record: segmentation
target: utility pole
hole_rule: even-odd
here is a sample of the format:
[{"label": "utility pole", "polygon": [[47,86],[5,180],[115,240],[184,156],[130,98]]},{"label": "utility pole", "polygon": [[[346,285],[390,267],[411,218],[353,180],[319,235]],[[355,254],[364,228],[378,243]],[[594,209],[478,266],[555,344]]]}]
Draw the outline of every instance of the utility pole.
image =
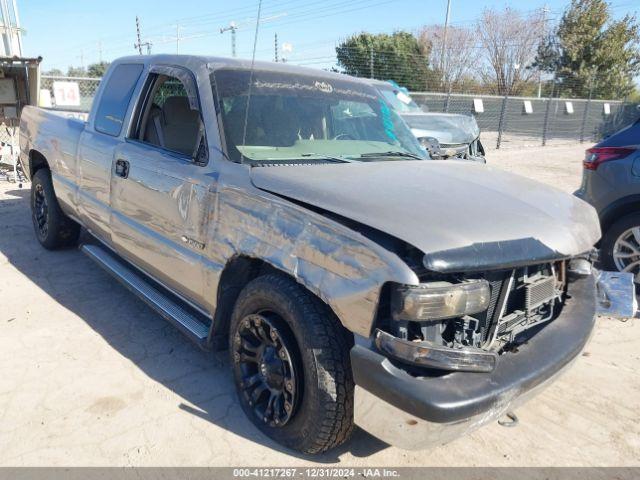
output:
[{"label": "utility pole", "polygon": [[238,23],[231,21],[228,27],[225,27],[220,29],[220,33],[222,34],[228,31],[232,32],[231,33],[231,43],[232,57],[236,57],[236,31],[238,28]]},{"label": "utility pole", "polygon": [[136,16],[136,27],[137,41],[134,45],[134,48],[137,49],[139,54],[142,55],[142,47],[145,46],[147,51],[147,55],[151,55],[151,48],[152,44],[150,41],[142,42],[141,37],[141,32],[139,18],[140,17]]},{"label": "utility pole", "polygon": [[235,57],[237,56],[236,49],[236,35],[237,27],[234,26],[231,30],[232,51],[232,57],[236,58]]},{"label": "utility pole", "polygon": [[179,23],[176,23],[176,54],[180,53],[179,52],[180,33],[180,27]]},{"label": "utility pole", "polygon": [[450,16],[450,12],[451,0],[447,0],[447,5],[445,21],[443,35],[442,49],[441,56],[441,62],[442,82],[444,87],[445,73],[445,65],[446,67],[445,61],[447,38],[447,33]]},{"label": "utility pole", "polygon": [[[541,42],[545,42],[546,30],[546,14],[550,12],[550,11],[546,4],[542,9],[542,16],[541,20],[542,24],[541,29]],[[537,97],[541,99],[542,87],[542,74],[540,70],[538,70],[538,88]]]},{"label": "utility pole", "polygon": [[99,41],[98,44],[99,59],[99,63],[102,64],[103,62],[103,54],[102,45],[102,41]]},{"label": "utility pole", "polygon": [[142,47],[140,29],[139,17],[138,18],[137,14],[135,18],[136,26],[137,43],[135,45],[134,43],[134,48],[137,48],[140,55],[142,55]]},{"label": "utility pole", "polygon": [[[238,23],[234,21],[230,22],[227,27],[220,28],[220,34],[224,34],[226,32],[231,32],[231,47],[232,57],[236,57],[236,33],[239,28],[247,25],[254,22],[249,20],[245,20],[244,22]],[[260,24],[280,18],[288,14],[285,12],[256,20]],[[276,43],[277,41],[277,34],[276,36]],[[277,62],[280,59],[276,59]],[[284,58],[281,60],[284,61]],[[277,52],[276,55],[277,58]]]},{"label": "utility pole", "polygon": [[276,32],[274,35],[274,60],[277,64],[278,60],[278,36]]}]

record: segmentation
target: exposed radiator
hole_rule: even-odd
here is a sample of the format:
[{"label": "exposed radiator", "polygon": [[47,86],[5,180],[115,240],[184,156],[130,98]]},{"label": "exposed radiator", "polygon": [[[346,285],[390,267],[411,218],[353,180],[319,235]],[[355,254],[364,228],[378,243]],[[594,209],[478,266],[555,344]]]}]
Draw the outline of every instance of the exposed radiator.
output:
[{"label": "exposed radiator", "polygon": [[552,300],[555,296],[555,276],[545,276],[525,286],[525,308],[527,313],[529,314],[538,307]]}]

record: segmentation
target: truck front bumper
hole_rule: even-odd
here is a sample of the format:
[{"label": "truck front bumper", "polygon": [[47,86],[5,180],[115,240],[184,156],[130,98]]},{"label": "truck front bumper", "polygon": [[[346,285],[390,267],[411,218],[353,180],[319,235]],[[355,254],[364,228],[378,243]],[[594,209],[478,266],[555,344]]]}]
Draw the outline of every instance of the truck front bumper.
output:
[{"label": "truck front bumper", "polygon": [[356,344],[351,351],[351,362],[356,385],[354,412],[356,424],[381,440],[404,449],[417,450],[446,443],[500,417],[509,410],[525,402],[557,378],[580,353],[590,338],[595,322],[596,301],[595,278],[590,275],[572,280],[568,298],[560,316],[540,330],[528,343],[518,347],[517,352],[500,355],[494,370],[490,373],[470,372],[455,372],[436,377],[414,377],[395,365],[373,347]]}]

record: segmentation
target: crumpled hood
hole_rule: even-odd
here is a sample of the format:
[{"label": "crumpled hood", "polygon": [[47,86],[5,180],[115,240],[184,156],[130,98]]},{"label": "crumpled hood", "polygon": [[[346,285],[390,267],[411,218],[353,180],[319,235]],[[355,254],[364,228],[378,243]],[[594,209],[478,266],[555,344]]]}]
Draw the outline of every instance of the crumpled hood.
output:
[{"label": "crumpled hood", "polygon": [[431,137],[435,138],[442,145],[468,145],[476,139],[469,136],[465,136],[459,135],[455,136],[450,132],[439,130],[429,130],[425,129],[411,128],[411,131],[416,138]]},{"label": "crumpled hood", "polygon": [[427,113],[422,113],[416,114],[412,113],[410,114],[402,114],[402,117],[410,127],[413,133],[417,138],[424,137],[434,137],[442,144],[468,144],[474,141],[480,134],[480,130],[474,118],[465,115],[453,114]]},{"label": "crumpled hood", "polygon": [[[546,258],[576,255],[588,251],[600,237],[599,222],[595,210],[582,200],[541,183],[475,162],[449,161],[385,161],[305,166],[256,167],[252,169],[252,181],[256,187],[330,211],[387,233],[412,245],[426,254],[432,254],[428,267],[438,270],[438,256],[442,253],[443,262],[453,263],[462,258],[480,264],[504,260],[515,264]],[[443,271],[448,270],[447,265],[440,265]]]}]

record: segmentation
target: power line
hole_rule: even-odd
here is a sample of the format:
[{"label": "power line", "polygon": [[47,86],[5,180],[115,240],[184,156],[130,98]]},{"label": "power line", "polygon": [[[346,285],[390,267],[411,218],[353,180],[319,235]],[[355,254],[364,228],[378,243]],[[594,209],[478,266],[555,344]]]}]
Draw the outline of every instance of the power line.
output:
[{"label": "power line", "polygon": [[[353,5],[362,5],[355,8],[338,9],[338,7],[345,4],[343,0],[327,4],[326,0],[305,2],[305,10],[296,14],[287,16],[292,20],[284,23],[278,22],[272,26],[286,25],[303,21],[313,20],[316,18],[323,18],[366,8],[369,8],[383,4],[389,3],[393,0],[378,1],[376,4],[375,0],[356,0],[351,2],[347,7],[353,7]],[[184,36],[180,38],[180,41],[190,38],[201,38],[216,35],[210,30],[196,32],[188,37]],[[185,26],[198,24],[202,26],[215,23],[216,19],[210,18],[206,21],[185,22],[179,21],[181,30]],[[167,40],[166,34],[159,38],[152,36],[154,43],[160,44],[175,41],[174,35]],[[109,52],[124,51],[130,43],[117,44],[106,50]],[[277,7],[289,4],[294,4],[299,2],[299,0],[294,1],[280,2]],[[310,18],[317,14],[321,14],[325,12],[331,12],[324,15],[319,15],[314,18]],[[176,26],[176,22],[165,25],[172,27]],[[320,7],[314,8],[308,8],[315,5],[321,5]],[[154,29],[147,29],[148,32]]]},{"label": "power line", "polygon": [[[170,28],[174,28],[176,23],[187,26],[201,22],[204,19],[209,18],[209,23],[219,23],[235,15],[241,15],[243,11],[253,11],[253,7],[247,7],[249,6],[231,9],[225,8],[223,14],[222,11],[190,17],[184,17],[161,23],[153,24],[147,27],[147,33],[163,32]],[[117,39],[122,41],[122,35],[111,35],[113,36],[103,37],[103,40]],[[296,3],[300,2],[304,3],[304,0],[290,0],[286,2],[279,2],[279,4]],[[278,3],[278,0],[264,0],[265,2],[274,3]],[[70,49],[81,48],[84,42],[74,47]],[[67,50],[67,48],[61,49],[59,51]]]},{"label": "power line", "polygon": [[[245,6],[206,14],[196,16],[186,17],[166,23],[159,23],[147,28],[147,34],[151,33],[155,35],[165,31],[177,23],[186,28],[198,25],[203,25],[223,22],[225,18],[227,19],[233,16],[239,16],[252,10],[253,7]],[[274,7],[281,8],[286,5],[294,5],[302,3],[307,11],[311,5],[320,3],[325,5],[325,9],[330,10],[334,9],[335,4],[331,5],[327,7],[326,1],[314,2],[306,2],[299,0],[291,0],[283,2],[279,2],[276,0],[264,0],[263,10],[269,4],[273,4]],[[121,52],[126,50],[131,41],[127,41],[118,49],[118,44],[114,45],[107,49],[102,52]],[[464,26],[475,25],[479,19],[449,22],[451,26]],[[635,4],[635,2],[624,2],[617,4],[610,4],[610,10],[616,10],[630,6]],[[117,38],[121,40],[123,36],[114,36],[110,37],[102,37],[103,41]],[[524,15],[537,11],[535,10],[517,12]],[[549,16],[546,21],[558,19],[558,16]],[[549,13],[556,14],[562,13],[561,10],[553,10]],[[192,35],[189,38],[200,38],[205,35]],[[87,42],[84,42],[77,46],[78,49],[82,48]],[[163,36],[158,43],[167,43]],[[298,15],[312,14],[314,12],[304,12]],[[68,51],[68,48],[57,50],[57,52]],[[92,52],[99,53],[99,49]],[[316,18],[324,18],[324,15]],[[187,38],[181,38],[181,40],[186,40]],[[69,49],[73,50],[76,48],[72,47]]]},{"label": "power line", "polygon": [[[324,18],[375,7],[391,3],[391,0],[378,1],[374,0],[354,0],[347,4],[342,1],[309,1],[291,0],[280,2],[273,0],[263,0],[262,13],[269,13],[269,8],[274,9],[287,5],[295,7],[304,6],[301,10],[287,15],[287,19],[278,19],[264,29],[275,27],[279,28],[296,23],[296,25],[311,21],[316,22]],[[204,27],[210,24],[219,23],[220,19],[249,12],[254,7],[240,7],[191,17],[185,17],[173,23],[158,24],[150,29],[146,29],[148,39],[147,53],[150,53],[151,37],[157,45],[176,41],[176,51],[179,51],[180,43],[188,40],[212,36],[217,33],[212,29],[201,30],[190,33],[185,33],[194,27]],[[99,42],[97,50],[88,50],[89,56],[96,55],[100,58],[106,53],[110,56],[120,52],[124,52],[130,48],[131,42],[111,44],[105,50]],[[310,45],[305,49],[296,49],[296,57],[302,52],[321,48],[322,45],[337,44],[339,39],[327,42],[310,42],[302,45]],[[550,15],[545,15],[545,18],[532,20],[531,23],[539,23],[543,25],[558,18],[559,10],[547,10]],[[481,20],[481,16],[473,20],[455,21],[448,22],[450,26],[476,25]],[[620,9],[634,4],[634,2],[624,2],[610,5],[610,10]],[[165,33],[168,26],[176,26],[176,35],[167,37]],[[256,49],[256,52],[270,52],[273,47],[266,47],[262,49]],[[163,32],[161,36],[156,35],[149,37],[149,32],[158,32],[160,28]],[[524,16],[539,10],[516,12]],[[137,47],[140,40],[136,32],[136,47],[141,54],[141,48]],[[87,51],[83,46],[80,50],[84,60]],[[483,45],[473,45],[473,49],[483,49]],[[299,58],[304,61],[309,59]],[[508,44],[514,46],[519,44]]]}]

